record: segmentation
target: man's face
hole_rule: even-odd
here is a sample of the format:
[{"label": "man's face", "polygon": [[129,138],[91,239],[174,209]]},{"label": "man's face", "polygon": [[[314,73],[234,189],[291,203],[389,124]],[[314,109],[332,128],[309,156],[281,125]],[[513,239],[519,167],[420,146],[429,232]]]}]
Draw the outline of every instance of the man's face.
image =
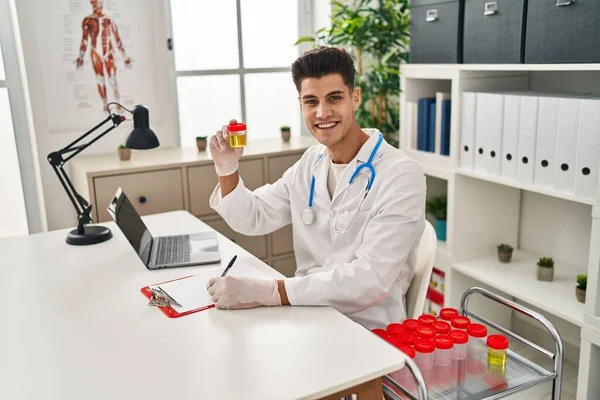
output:
[{"label": "man's face", "polygon": [[103,0],[91,0],[91,5],[93,9],[94,12],[98,13],[102,11],[103,5]]},{"label": "man's face", "polygon": [[315,138],[324,145],[330,146],[340,141],[350,130],[355,121],[354,113],[358,108],[360,101],[360,94],[358,88],[351,91],[345,84],[341,75],[336,73],[324,76],[320,78],[303,78],[301,85],[299,99],[302,113],[308,127]]}]

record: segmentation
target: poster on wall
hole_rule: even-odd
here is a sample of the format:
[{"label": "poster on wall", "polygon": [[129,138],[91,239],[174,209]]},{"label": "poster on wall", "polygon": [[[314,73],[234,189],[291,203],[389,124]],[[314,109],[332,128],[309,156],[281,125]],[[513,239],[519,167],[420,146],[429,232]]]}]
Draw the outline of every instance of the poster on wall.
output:
[{"label": "poster on wall", "polygon": [[[117,102],[130,110],[139,103],[149,107],[153,123],[159,123],[161,117],[157,99],[156,84],[157,80],[156,61],[152,56],[155,52],[154,29],[147,0],[51,0],[37,3],[35,12],[38,45],[43,74],[43,86],[48,116],[50,133],[85,132],[108,116],[107,107],[111,102]],[[119,114],[124,113],[120,107],[111,104],[110,111]],[[145,10],[148,14],[147,19],[141,15]],[[132,116],[127,112],[127,119]]]}]

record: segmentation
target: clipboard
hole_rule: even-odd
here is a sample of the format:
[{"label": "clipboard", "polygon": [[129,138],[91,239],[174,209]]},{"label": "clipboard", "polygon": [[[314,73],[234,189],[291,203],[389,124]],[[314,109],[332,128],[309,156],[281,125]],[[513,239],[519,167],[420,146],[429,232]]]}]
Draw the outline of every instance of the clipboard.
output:
[{"label": "clipboard", "polygon": [[[171,307],[156,306],[156,308],[160,309],[167,317],[172,318],[177,318],[205,310],[216,307],[212,304],[206,306],[191,310],[180,313]],[[192,277],[193,275],[187,276],[147,286],[141,288],[141,292],[148,300],[152,300],[153,293],[149,286],[161,285],[162,284],[175,281]]]}]

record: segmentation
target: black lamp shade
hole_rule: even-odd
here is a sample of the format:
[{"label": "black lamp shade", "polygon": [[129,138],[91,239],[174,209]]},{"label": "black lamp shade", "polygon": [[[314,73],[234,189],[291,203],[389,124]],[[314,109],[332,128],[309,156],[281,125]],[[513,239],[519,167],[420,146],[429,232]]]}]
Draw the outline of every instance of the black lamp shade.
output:
[{"label": "black lamp shade", "polygon": [[136,150],[144,150],[156,148],[160,145],[159,140],[155,132],[149,127],[149,112],[146,107],[139,105],[134,108],[133,113],[133,128],[125,140],[125,147]]}]

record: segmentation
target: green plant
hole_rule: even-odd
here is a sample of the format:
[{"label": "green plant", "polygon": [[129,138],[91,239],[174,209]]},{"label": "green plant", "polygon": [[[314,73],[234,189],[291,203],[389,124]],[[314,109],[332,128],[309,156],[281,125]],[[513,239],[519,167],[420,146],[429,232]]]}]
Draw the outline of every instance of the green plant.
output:
[{"label": "green plant", "polygon": [[509,252],[513,251],[513,247],[507,244],[501,244],[497,246],[498,252]]},{"label": "green plant", "polygon": [[436,196],[426,200],[426,211],[432,215],[439,220],[447,220],[447,196]]},{"label": "green plant", "polygon": [[577,286],[579,289],[586,290],[587,286],[587,274],[578,274],[576,279],[577,281]]},{"label": "green plant", "polygon": [[118,148],[121,149],[126,149],[127,148],[124,144],[120,144]]},{"label": "green plant", "polygon": [[409,0],[349,0],[345,2],[332,1],[331,27],[318,29],[314,36],[301,37],[296,43],[313,42],[315,46],[322,45],[342,46],[348,49],[357,62],[357,73],[355,85],[361,90],[362,100],[360,106],[355,115],[359,125],[364,128],[378,128],[384,135],[386,140],[395,147],[399,146],[398,136],[400,123],[399,116],[399,104],[400,84],[399,67],[401,63],[408,61],[410,17]]},{"label": "green plant", "polygon": [[197,135],[196,140],[207,140],[207,136],[198,136]]},{"label": "green plant", "polygon": [[285,126],[281,126],[280,129],[280,130],[285,131],[289,131],[291,130],[290,126],[284,125]]},{"label": "green plant", "polygon": [[538,266],[548,268],[553,268],[554,266],[554,262],[552,258],[542,257],[538,260],[537,264]]}]

